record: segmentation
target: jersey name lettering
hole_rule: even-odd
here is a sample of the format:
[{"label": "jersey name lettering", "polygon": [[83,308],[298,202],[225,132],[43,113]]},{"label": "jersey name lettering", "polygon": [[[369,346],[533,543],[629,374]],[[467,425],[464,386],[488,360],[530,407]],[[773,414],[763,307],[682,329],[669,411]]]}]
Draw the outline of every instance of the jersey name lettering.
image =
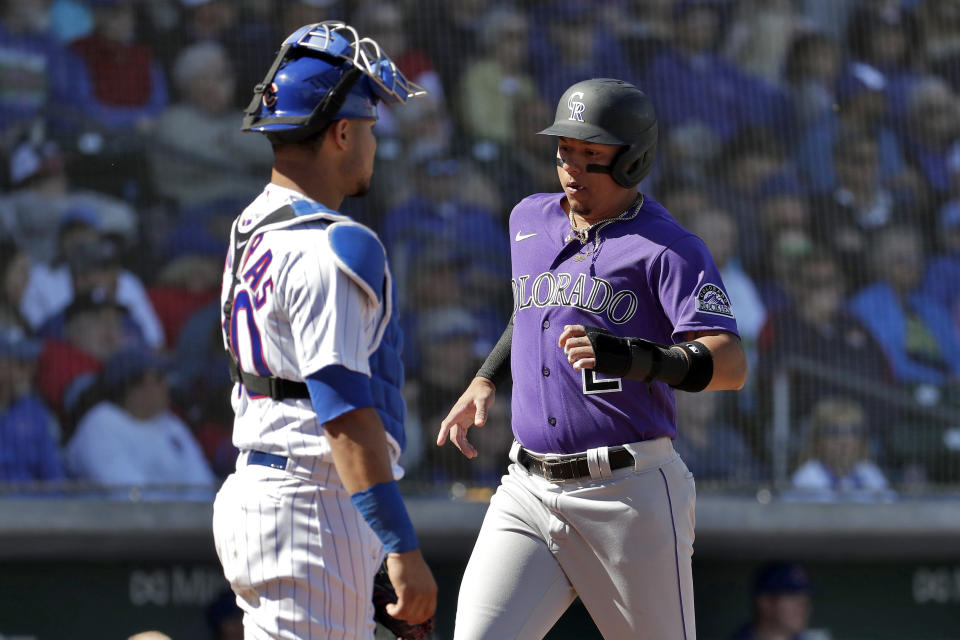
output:
[{"label": "jersey name lettering", "polygon": [[571,274],[562,272],[544,272],[532,278],[528,274],[512,279],[511,283],[514,301],[514,312],[532,307],[561,306],[578,308],[597,314],[605,315],[612,323],[621,324],[628,322],[637,312],[638,302],[636,294],[627,288],[616,292],[608,281],[598,277],[589,277],[583,273],[574,278]]},{"label": "jersey name lettering", "polygon": [[261,308],[266,300],[266,295],[273,291],[273,286],[272,277],[261,283],[264,275],[272,260],[272,253],[269,249],[243,274],[243,278],[247,283],[254,296],[254,305],[257,309]]}]

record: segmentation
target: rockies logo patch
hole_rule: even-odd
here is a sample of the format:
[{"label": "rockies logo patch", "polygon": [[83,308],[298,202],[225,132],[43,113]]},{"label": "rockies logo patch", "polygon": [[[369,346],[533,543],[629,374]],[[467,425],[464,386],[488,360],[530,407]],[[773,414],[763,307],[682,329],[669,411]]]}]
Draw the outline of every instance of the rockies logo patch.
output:
[{"label": "rockies logo patch", "polygon": [[707,283],[701,286],[697,294],[697,298],[696,305],[697,311],[730,317],[734,316],[729,300],[723,290],[715,285]]}]

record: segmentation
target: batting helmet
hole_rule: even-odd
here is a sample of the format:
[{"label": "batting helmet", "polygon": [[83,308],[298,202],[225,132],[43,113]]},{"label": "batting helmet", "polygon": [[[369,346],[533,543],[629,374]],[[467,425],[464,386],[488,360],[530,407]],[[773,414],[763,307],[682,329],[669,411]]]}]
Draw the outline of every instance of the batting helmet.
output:
[{"label": "batting helmet", "polygon": [[243,131],[260,131],[276,142],[298,142],[318,133],[335,120],[346,118],[377,118],[377,103],[380,99],[389,104],[406,102],[409,98],[425,94],[426,90],[405,78],[394,63],[373,39],[360,37],[354,28],[340,21],[327,21],[302,27],[286,38],[262,82],[255,86],[253,98],[245,111],[242,126]]},{"label": "batting helmet", "polygon": [[586,171],[591,172],[609,173],[614,180],[623,187],[634,187],[647,176],[652,168],[658,137],[657,122],[652,102],[640,89],[624,81],[607,78],[597,78],[578,82],[567,89],[558,103],[554,123],[538,134],[567,137],[588,142],[623,146],[610,165],[587,164]]}]

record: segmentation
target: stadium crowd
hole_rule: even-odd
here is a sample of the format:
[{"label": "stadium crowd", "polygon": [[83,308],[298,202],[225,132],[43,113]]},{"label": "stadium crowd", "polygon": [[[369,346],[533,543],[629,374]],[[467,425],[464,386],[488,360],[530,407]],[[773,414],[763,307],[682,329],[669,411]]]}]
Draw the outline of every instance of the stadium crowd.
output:
[{"label": "stadium crowd", "polygon": [[529,193],[557,190],[551,138],[535,133],[548,124],[563,88],[585,77],[604,76],[629,80],[649,94],[657,109],[661,135],[655,171],[639,186],[706,242],[722,271],[752,365],[743,393],[678,394],[679,449],[702,487],[750,491],[773,485],[794,500],[883,500],[960,482],[960,0],[606,0],[602,3],[534,0],[0,0],[0,392],[0,478],[10,492],[47,487],[109,487],[148,498],[191,484],[190,498],[202,499],[233,467],[229,378],[219,328],[219,287],[230,222],[268,180],[272,154],[265,138],[240,133],[240,115],[278,42],[300,25],[337,17],[383,45],[406,75],[431,91],[396,113],[381,107],[377,166],[370,196],[347,201],[344,211],[377,230],[387,247],[400,288],[409,412],[408,478],[445,491],[452,484],[494,486],[510,444],[505,397],[478,438],[479,459],[469,463],[431,444],[442,417],[499,335],[512,306],[506,221],[513,204]]}]

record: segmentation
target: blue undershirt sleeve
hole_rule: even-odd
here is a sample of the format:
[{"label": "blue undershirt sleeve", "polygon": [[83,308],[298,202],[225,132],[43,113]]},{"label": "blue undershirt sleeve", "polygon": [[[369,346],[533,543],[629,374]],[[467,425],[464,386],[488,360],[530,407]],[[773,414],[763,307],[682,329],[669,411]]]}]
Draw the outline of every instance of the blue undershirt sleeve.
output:
[{"label": "blue undershirt sleeve", "polygon": [[370,378],[364,374],[350,370],[341,365],[330,365],[319,370],[306,378],[306,383],[314,409],[321,424],[328,422],[352,410],[374,406],[371,388]]}]

